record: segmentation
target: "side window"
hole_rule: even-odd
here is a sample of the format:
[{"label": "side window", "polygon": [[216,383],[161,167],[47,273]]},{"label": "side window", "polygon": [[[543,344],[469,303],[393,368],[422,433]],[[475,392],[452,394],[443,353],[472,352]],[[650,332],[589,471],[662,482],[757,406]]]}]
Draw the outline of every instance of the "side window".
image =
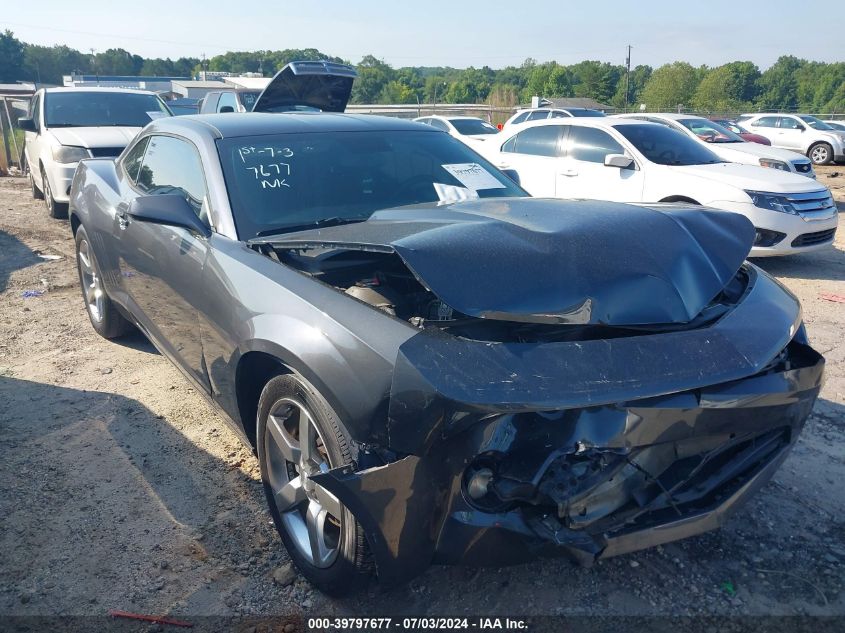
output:
[{"label": "side window", "polygon": [[750,123],[751,127],[760,127],[773,128],[777,127],[777,123],[778,117],[768,116],[770,117],[762,117],[759,119]]},{"label": "side window", "polygon": [[530,128],[521,132],[514,137],[515,144],[513,149],[503,151],[511,151],[522,154],[550,157],[554,157],[558,155],[558,141],[562,127],[555,125],[544,125]]},{"label": "side window", "polygon": [[549,110],[539,110],[530,113],[526,121],[530,121],[546,119],[549,117]]},{"label": "side window", "polygon": [[783,129],[800,129],[801,125],[797,120],[792,117],[779,117],[779,127]]},{"label": "side window", "polygon": [[609,134],[602,130],[588,127],[571,126],[568,145],[568,155],[577,160],[604,164],[606,154],[624,154],[624,148],[612,138]]},{"label": "side window", "polygon": [[523,112],[514,118],[511,124],[516,124],[524,122],[526,120],[530,113],[528,112]]},{"label": "side window", "polygon": [[32,105],[32,110],[31,117],[33,120],[37,129],[41,130],[41,107],[42,97],[40,93],[36,97]]},{"label": "side window", "polygon": [[225,112],[238,112],[238,106],[236,96],[234,93],[229,92],[221,94],[216,110],[218,113]]},{"label": "side window", "polygon": [[149,141],[149,137],[145,137],[132,147],[122,160],[122,166],[128,178],[133,184],[137,184],[138,175],[142,160]]},{"label": "side window", "polygon": [[430,124],[433,127],[439,130],[445,131],[449,131],[448,125],[444,122],[438,119],[431,119]]},{"label": "side window", "polygon": [[553,111],[551,114],[551,118],[570,118],[570,116],[563,112],[559,111]]},{"label": "side window", "polygon": [[137,187],[148,195],[175,194],[183,194],[200,218],[204,218],[205,214],[203,206],[206,195],[206,186],[201,161],[195,148],[186,141],[166,136],[151,136],[137,179]]}]

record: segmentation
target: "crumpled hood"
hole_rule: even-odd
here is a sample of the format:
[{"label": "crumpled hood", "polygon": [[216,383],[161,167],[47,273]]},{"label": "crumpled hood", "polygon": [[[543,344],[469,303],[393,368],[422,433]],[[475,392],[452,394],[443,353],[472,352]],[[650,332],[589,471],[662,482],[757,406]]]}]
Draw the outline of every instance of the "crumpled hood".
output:
[{"label": "crumpled hood", "polygon": [[802,175],[792,173],[760,166],[734,163],[723,163],[681,166],[669,166],[670,171],[714,181],[744,190],[766,191],[776,193],[802,193],[816,191],[823,189],[817,182]]},{"label": "crumpled hood", "polygon": [[455,310],[474,317],[518,321],[554,323],[585,323],[619,325],[684,323],[693,319],[732,279],[749,252],[756,231],[746,217],[722,211],[667,205],[638,206],[616,203],[517,198],[502,198],[415,206],[376,212],[365,222],[255,239],[249,243],[271,243],[278,248],[325,249],[335,248],[396,253],[420,282]]},{"label": "crumpled hood", "polygon": [[63,145],[77,146],[88,148],[103,148],[126,147],[142,128],[138,127],[69,127],[67,128],[49,128],[50,133]]}]

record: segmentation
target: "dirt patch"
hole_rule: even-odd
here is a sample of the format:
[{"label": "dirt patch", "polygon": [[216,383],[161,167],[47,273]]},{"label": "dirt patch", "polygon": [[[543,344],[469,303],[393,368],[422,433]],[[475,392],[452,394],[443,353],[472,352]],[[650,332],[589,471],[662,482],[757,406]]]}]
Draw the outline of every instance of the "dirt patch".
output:
[{"label": "dirt patch", "polygon": [[[845,231],[840,231],[835,248],[812,254],[757,261],[801,299],[810,338],[827,357],[827,379],[820,401],[797,446],[774,480],[720,531],[581,569],[559,559],[500,569],[434,568],[404,587],[373,587],[353,600],[330,600],[315,592],[299,576],[289,585],[274,579],[274,572],[289,562],[266,512],[256,460],[171,364],[139,335],[114,344],[97,337],[87,320],[77,286],[71,234],[67,222],[48,219],[42,204],[31,199],[25,179],[0,178],[0,552],[0,615],[103,615],[110,609],[173,615],[182,619],[210,615],[474,614],[657,615],[845,615],[845,495],[841,494],[845,473],[845,344],[845,306],[824,296],[845,296]],[[845,213],[845,167],[818,168],[819,181],[831,187]]]}]

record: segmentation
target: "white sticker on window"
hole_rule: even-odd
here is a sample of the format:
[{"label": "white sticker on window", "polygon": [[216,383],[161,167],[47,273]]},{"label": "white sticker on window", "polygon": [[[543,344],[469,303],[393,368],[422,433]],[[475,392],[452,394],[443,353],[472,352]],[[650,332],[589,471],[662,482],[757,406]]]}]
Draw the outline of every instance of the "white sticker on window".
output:
[{"label": "white sticker on window", "polygon": [[472,200],[480,198],[476,191],[467,188],[438,183],[433,183],[437,196],[441,202],[454,202],[464,200]]},{"label": "white sticker on window", "polygon": [[146,113],[152,121],[153,120],[166,116],[167,115],[163,112],[159,111],[150,111],[146,112]]},{"label": "white sticker on window", "polygon": [[469,189],[475,191],[490,189],[506,188],[506,185],[497,180],[493,175],[477,163],[463,163],[461,164],[444,164],[443,168]]}]

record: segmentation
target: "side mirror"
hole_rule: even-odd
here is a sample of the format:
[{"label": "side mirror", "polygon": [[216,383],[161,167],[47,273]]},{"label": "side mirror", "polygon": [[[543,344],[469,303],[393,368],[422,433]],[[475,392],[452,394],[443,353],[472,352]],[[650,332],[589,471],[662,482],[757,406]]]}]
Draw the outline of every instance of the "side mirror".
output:
[{"label": "side mirror", "polygon": [[33,132],[37,132],[37,127],[34,120],[31,118],[18,118],[18,127],[24,131]]},{"label": "side mirror", "polygon": [[610,167],[616,167],[622,169],[630,169],[634,164],[634,159],[622,154],[607,154],[604,161],[604,165]]},{"label": "side mirror", "polygon": [[129,216],[139,221],[179,227],[187,229],[192,232],[208,238],[211,233],[209,227],[202,222],[184,196],[179,194],[163,194],[137,197],[131,202],[127,212]]},{"label": "side mirror", "polygon": [[519,175],[517,171],[513,169],[502,169],[501,172],[518,185],[521,184]]},{"label": "side mirror", "polygon": [[797,127],[797,128],[799,131],[803,132],[807,129],[806,128],[805,126],[799,124]]}]

